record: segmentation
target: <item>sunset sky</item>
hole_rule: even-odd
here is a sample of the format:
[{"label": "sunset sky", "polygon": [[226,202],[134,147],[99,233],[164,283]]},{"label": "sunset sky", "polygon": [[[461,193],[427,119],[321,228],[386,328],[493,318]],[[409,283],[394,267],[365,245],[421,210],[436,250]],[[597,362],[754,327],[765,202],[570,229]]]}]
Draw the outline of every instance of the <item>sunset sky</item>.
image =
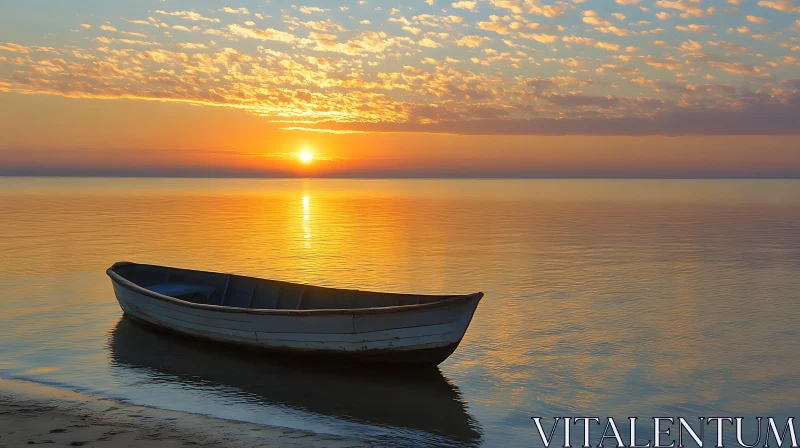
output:
[{"label": "sunset sky", "polygon": [[[800,176],[800,0],[462,0],[350,1],[208,0],[77,1],[28,0],[0,3],[0,174],[61,174],[291,176],[570,176],[589,177]],[[303,151],[314,155],[310,164],[299,159]]]}]

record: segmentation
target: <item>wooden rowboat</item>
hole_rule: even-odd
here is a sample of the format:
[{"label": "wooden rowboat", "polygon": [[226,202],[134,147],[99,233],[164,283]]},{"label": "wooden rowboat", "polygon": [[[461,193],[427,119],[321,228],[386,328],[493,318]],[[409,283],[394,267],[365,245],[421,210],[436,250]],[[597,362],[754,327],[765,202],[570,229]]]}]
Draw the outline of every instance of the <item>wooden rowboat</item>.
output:
[{"label": "wooden rowboat", "polygon": [[382,293],[321,287],[235,275],[124,262],[120,262],[107,269],[116,297],[124,313],[135,320],[185,335],[221,342],[237,344],[287,354],[307,355],[315,358],[340,359],[363,362],[400,363],[437,365],[455,351],[462,339],[483,294],[439,296]]}]

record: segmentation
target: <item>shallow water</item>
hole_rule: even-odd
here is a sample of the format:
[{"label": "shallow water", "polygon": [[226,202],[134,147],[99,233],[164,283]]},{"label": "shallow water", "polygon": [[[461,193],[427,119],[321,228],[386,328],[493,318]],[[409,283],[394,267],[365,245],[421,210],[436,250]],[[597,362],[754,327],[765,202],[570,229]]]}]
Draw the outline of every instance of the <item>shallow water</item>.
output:
[{"label": "shallow water", "polygon": [[[366,438],[387,446],[464,446],[517,447],[542,446],[530,416],[652,417],[657,416],[797,416],[800,405],[800,180],[224,180],[0,178],[0,377],[23,378],[156,406],[260,423]],[[329,286],[418,293],[464,293],[483,291],[486,295],[459,350],[433,372],[382,371],[287,364],[189,342],[141,328],[122,318],[104,269],[121,260],[212,270]]]}]

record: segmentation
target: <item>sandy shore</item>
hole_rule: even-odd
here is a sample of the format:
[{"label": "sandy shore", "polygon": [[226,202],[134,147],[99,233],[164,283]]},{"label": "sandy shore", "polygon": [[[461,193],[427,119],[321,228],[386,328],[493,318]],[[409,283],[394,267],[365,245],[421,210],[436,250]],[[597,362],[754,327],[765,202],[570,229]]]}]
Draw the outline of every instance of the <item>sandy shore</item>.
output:
[{"label": "sandy shore", "polygon": [[0,447],[11,447],[45,444],[49,446],[126,447],[184,447],[189,446],[218,447],[309,447],[322,448],[367,447],[365,443],[334,436],[212,418],[199,415],[124,404],[116,401],[24,381],[0,380]]}]

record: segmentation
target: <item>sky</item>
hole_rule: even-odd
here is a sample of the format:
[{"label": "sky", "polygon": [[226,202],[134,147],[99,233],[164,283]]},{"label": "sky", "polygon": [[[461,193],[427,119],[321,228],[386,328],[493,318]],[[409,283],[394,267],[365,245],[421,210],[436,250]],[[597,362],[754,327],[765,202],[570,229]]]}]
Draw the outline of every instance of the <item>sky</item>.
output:
[{"label": "sky", "polygon": [[[352,1],[206,0],[74,1],[28,0],[0,2],[0,174],[77,174],[267,176],[690,177],[800,177],[800,0],[458,0]],[[301,162],[303,152],[314,155],[311,163]]]}]

